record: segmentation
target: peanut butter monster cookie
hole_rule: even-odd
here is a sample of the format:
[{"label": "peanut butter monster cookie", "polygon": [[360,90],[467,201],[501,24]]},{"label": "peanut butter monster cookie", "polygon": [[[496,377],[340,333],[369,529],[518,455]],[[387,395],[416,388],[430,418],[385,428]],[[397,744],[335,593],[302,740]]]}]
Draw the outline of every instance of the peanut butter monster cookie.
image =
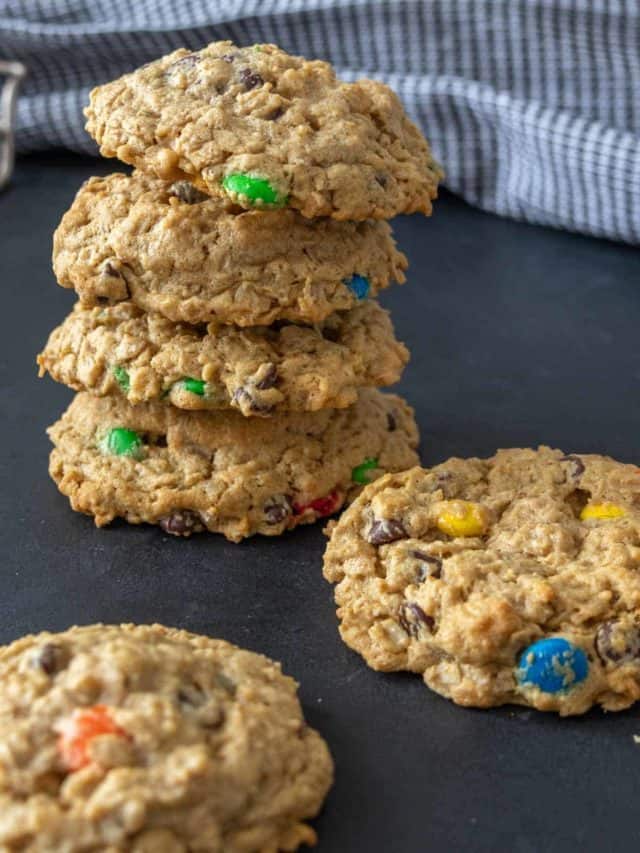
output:
[{"label": "peanut butter monster cookie", "polygon": [[166,532],[182,536],[205,529],[222,533],[233,542],[256,533],[275,536],[290,528],[333,514],[368,482],[387,471],[398,471],[417,463],[418,434],[412,411],[402,399],[373,390],[364,390],[351,408],[310,413],[277,415],[270,418],[246,418],[235,412],[186,412],[159,402],[131,406],[122,398],[78,394],[63,417],[48,432],[55,446],[50,459],[50,474],[76,510],[93,515],[98,526],[121,516],[131,523],[147,522],[161,525]]},{"label": "peanut butter monster cookie", "polygon": [[0,848],[7,853],[38,853],[94,851],[109,853],[272,853],[315,841],[315,832],[303,822],[317,814],[332,780],[332,761],[323,739],[305,724],[293,679],[282,675],[279,665],[259,655],[210,638],[159,626],[91,626],[25,637],[0,650]]},{"label": "peanut butter monster cookie", "polygon": [[83,303],[93,305],[132,299],[143,310],[159,313],[172,320],[193,323],[232,323],[240,326],[265,325],[281,320],[305,323],[323,322],[333,311],[350,309],[367,296],[373,296],[394,281],[403,282],[407,260],[397,249],[387,222],[339,222],[329,219],[308,221],[292,210],[245,211],[228,200],[207,198],[186,181],[169,185],[138,172],[131,176],[117,173],[104,178],[92,178],[83,185],[54,235],[53,264],[60,285],[75,289]]},{"label": "peanut butter monster cookie", "polygon": [[246,416],[269,416],[275,411],[312,411],[325,408],[343,408],[355,403],[360,387],[390,385],[398,380],[409,356],[406,348],[395,340],[389,316],[375,301],[367,300],[349,312],[336,313],[319,326],[312,327],[287,324],[243,329],[232,326],[215,326],[208,331],[173,323],[159,315],[146,314],[129,301],[103,308],[85,308],[79,303],[61,326],[53,332],[43,353],[37,358],[43,373],[45,369],[59,382],[100,395],[124,395],[133,404],[158,398],[183,409],[213,409],[236,408]]},{"label": "peanut butter monster cookie", "polygon": [[406,115],[397,96],[383,83],[364,79],[352,84],[339,81],[329,63],[291,56],[270,43],[240,48],[228,41],[213,43],[196,53],[181,49],[92,91],[87,113],[87,131],[98,141],[102,156],[117,158],[168,181],[187,179],[209,195],[227,195],[243,207],[276,208],[286,206],[299,210],[306,218],[328,216],[344,220],[386,219],[400,213],[430,212],[442,172],[432,157],[426,140]]},{"label": "peanut butter monster cookie", "polygon": [[421,674],[429,687],[460,704],[484,707],[514,702],[566,715],[583,713],[596,703],[608,710],[623,710],[640,698],[640,468],[600,456],[570,455],[543,447],[538,450],[502,450],[492,459],[452,459],[429,470],[417,469],[385,476],[366,489],[333,527],[325,558],[325,577],[334,584],[343,640],[377,670],[408,670]]}]

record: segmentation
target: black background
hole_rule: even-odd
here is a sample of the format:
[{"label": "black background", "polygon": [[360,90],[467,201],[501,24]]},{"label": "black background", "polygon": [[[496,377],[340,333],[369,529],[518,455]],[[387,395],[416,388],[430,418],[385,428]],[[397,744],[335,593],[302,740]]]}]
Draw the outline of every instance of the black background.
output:
[{"label": "black background", "polygon": [[[118,166],[60,155],[22,160],[11,188],[0,196],[0,268],[2,272],[2,440],[0,641],[8,642],[25,633],[89,622],[157,621],[215,635],[281,660],[285,671],[299,679],[306,717],[328,740],[336,762],[336,782],[317,825],[321,853],[432,851],[627,851],[639,847],[640,748],[632,738],[640,729],[640,711],[563,720],[524,709],[477,711],[459,708],[428,691],[416,676],[375,674],[339,641],[330,588],[320,575],[324,542],[320,526],[300,529],[277,539],[255,538],[237,546],[211,534],[185,541],[164,536],[158,529],[117,524],[98,532],[89,518],[74,514],[47,476],[48,442],[44,433],[72,397],[67,389],[36,377],[35,355],[72,305],[73,294],[57,287],[50,269],[51,234],[83,178],[115,170]],[[602,452],[639,464],[640,286],[637,250],[510,222],[474,211],[451,197],[442,198],[431,221],[419,216],[396,221],[397,238],[411,261],[408,285],[388,291],[381,301],[392,310],[398,336],[410,347],[413,356],[399,389],[415,407],[422,434],[422,457],[428,465],[455,455],[491,455],[498,446],[549,444],[574,452]]]}]

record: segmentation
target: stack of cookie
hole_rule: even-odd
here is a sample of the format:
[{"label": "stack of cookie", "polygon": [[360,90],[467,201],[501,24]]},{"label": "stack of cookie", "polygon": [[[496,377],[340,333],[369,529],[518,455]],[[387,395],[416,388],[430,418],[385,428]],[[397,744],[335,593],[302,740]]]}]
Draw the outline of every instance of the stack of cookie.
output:
[{"label": "stack of cookie", "polygon": [[388,315],[372,297],[394,281],[403,282],[406,264],[384,219],[401,212],[430,212],[440,174],[426,143],[388,87],[376,82],[340,83],[328,64],[292,57],[270,44],[241,49],[222,41],[193,54],[183,49],[92,92],[87,127],[103,151],[136,167],[133,173],[90,179],[80,190],[54,236],[54,269],[60,285],[76,289],[80,300],[39,357],[40,369],[79,392],[63,418],[49,430],[55,445],[49,472],[75,509],[91,514],[100,526],[117,517],[158,524],[178,536],[208,528],[236,541],[254,533],[273,534],[333,513],[378,475],[416,465],[418,436],[412,410],[402,399],[376,390],[398,380],[409,355],[396,339]]}]

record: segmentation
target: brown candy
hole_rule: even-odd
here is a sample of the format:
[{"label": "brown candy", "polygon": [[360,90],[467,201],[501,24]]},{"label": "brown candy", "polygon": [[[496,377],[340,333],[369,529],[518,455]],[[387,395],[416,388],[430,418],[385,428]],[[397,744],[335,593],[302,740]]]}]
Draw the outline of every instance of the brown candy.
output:
[{"label": "brown candy", "polygon": [[419,605],[414,602],[404,602],[400,607],[398,613],[398,620],[401,625],[408,634],[416,638],[420,636],[421,631],[427,631],[432,634],[435,623],[434,619],[426,614]]},{"label": "brown candy", "polygon": [[236,403],[239,409],[244,413],[248,411],[254,413],[267,414],[273,411],[273,405],[262,402],[251,390],[244,386],[242,386],[236,389],[232,397],[232,402]]},{"label": "brown candy", "polygon": [[273,525],[279,524],[283,521],[291,514],[292,510],[291,504],[289,498],[285,495],[275,495],[264,505],[264,510],[265,518],[268,524]]},{"label": "brown candy", "polygon": [[48,675],[53,675],[65,668],[69,661],[70,654],[67,648],[55,643],[46,643],[36,652],[32,659],[32,665],[40,669]]},{"label": "brown candy", "polygon": [[571,454],[561,457],[560,461],[571,463],[570,472],[572,479],[577,480],[581,477],[585,470],[585,465],[579,456]]},{"label": "brown candy", "polygon": [[206,194],[197,189],[190,181],[177,181],[170,186],[170,194],[174,196],[184,203],[191,205],[203,202],[209,198]]},{"label": "brown candy", "polygon": [[168,534],[179,536],[187,536],[192,533],[202,529],[203,525],[199,514],[187,509],[185,510],[176,510],[170,515],[160,521],[161,528]]},{"label": "brown candy", "polygon": [[427,577],[440,578],[442,570],[442,560],[419,550],[411,550],[410,555],[421,563],[419,579],[420,582],[424,581]]},{"label": "brown candy", "polygon": [[374,519],[366,535],[367,541],[374,545],[380,545],[393,542],[403,538],[407,538],[408,534],[401,522],[396,519]]},{"label": "brown candy", "polygon": [[595,637],[595,649],[603,664],[611,663],[618,664],[634,660],[640,661],[640,623],[625,624],[621,622],[609,621],[600,626]]},{"label": "brown candy", "polygon": [[239,73],[240,82],[244,85],[245,89],[248,91],[264,84],[263,78],[256,72],[249,68],[243,68]]}]

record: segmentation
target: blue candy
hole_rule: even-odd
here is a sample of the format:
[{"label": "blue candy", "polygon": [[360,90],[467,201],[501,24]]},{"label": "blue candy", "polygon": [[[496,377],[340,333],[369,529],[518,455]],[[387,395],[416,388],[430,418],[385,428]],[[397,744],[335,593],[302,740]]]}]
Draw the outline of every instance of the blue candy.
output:
[{"label": "blue candy", "polygon": [[366,298],[369,292],[370,286],[369,282],[367,278],[358,274],[354,274],[344,282],[359,300]]},{"label": "blue candy", "polygon": [[521,655],[517,672],[517,678],[520,685],[534,685],[544,692],[552,694],[571,689],[587,677],[589,664],[584,651],[563,638],[556,637],[542,639],[529,646]]}]

